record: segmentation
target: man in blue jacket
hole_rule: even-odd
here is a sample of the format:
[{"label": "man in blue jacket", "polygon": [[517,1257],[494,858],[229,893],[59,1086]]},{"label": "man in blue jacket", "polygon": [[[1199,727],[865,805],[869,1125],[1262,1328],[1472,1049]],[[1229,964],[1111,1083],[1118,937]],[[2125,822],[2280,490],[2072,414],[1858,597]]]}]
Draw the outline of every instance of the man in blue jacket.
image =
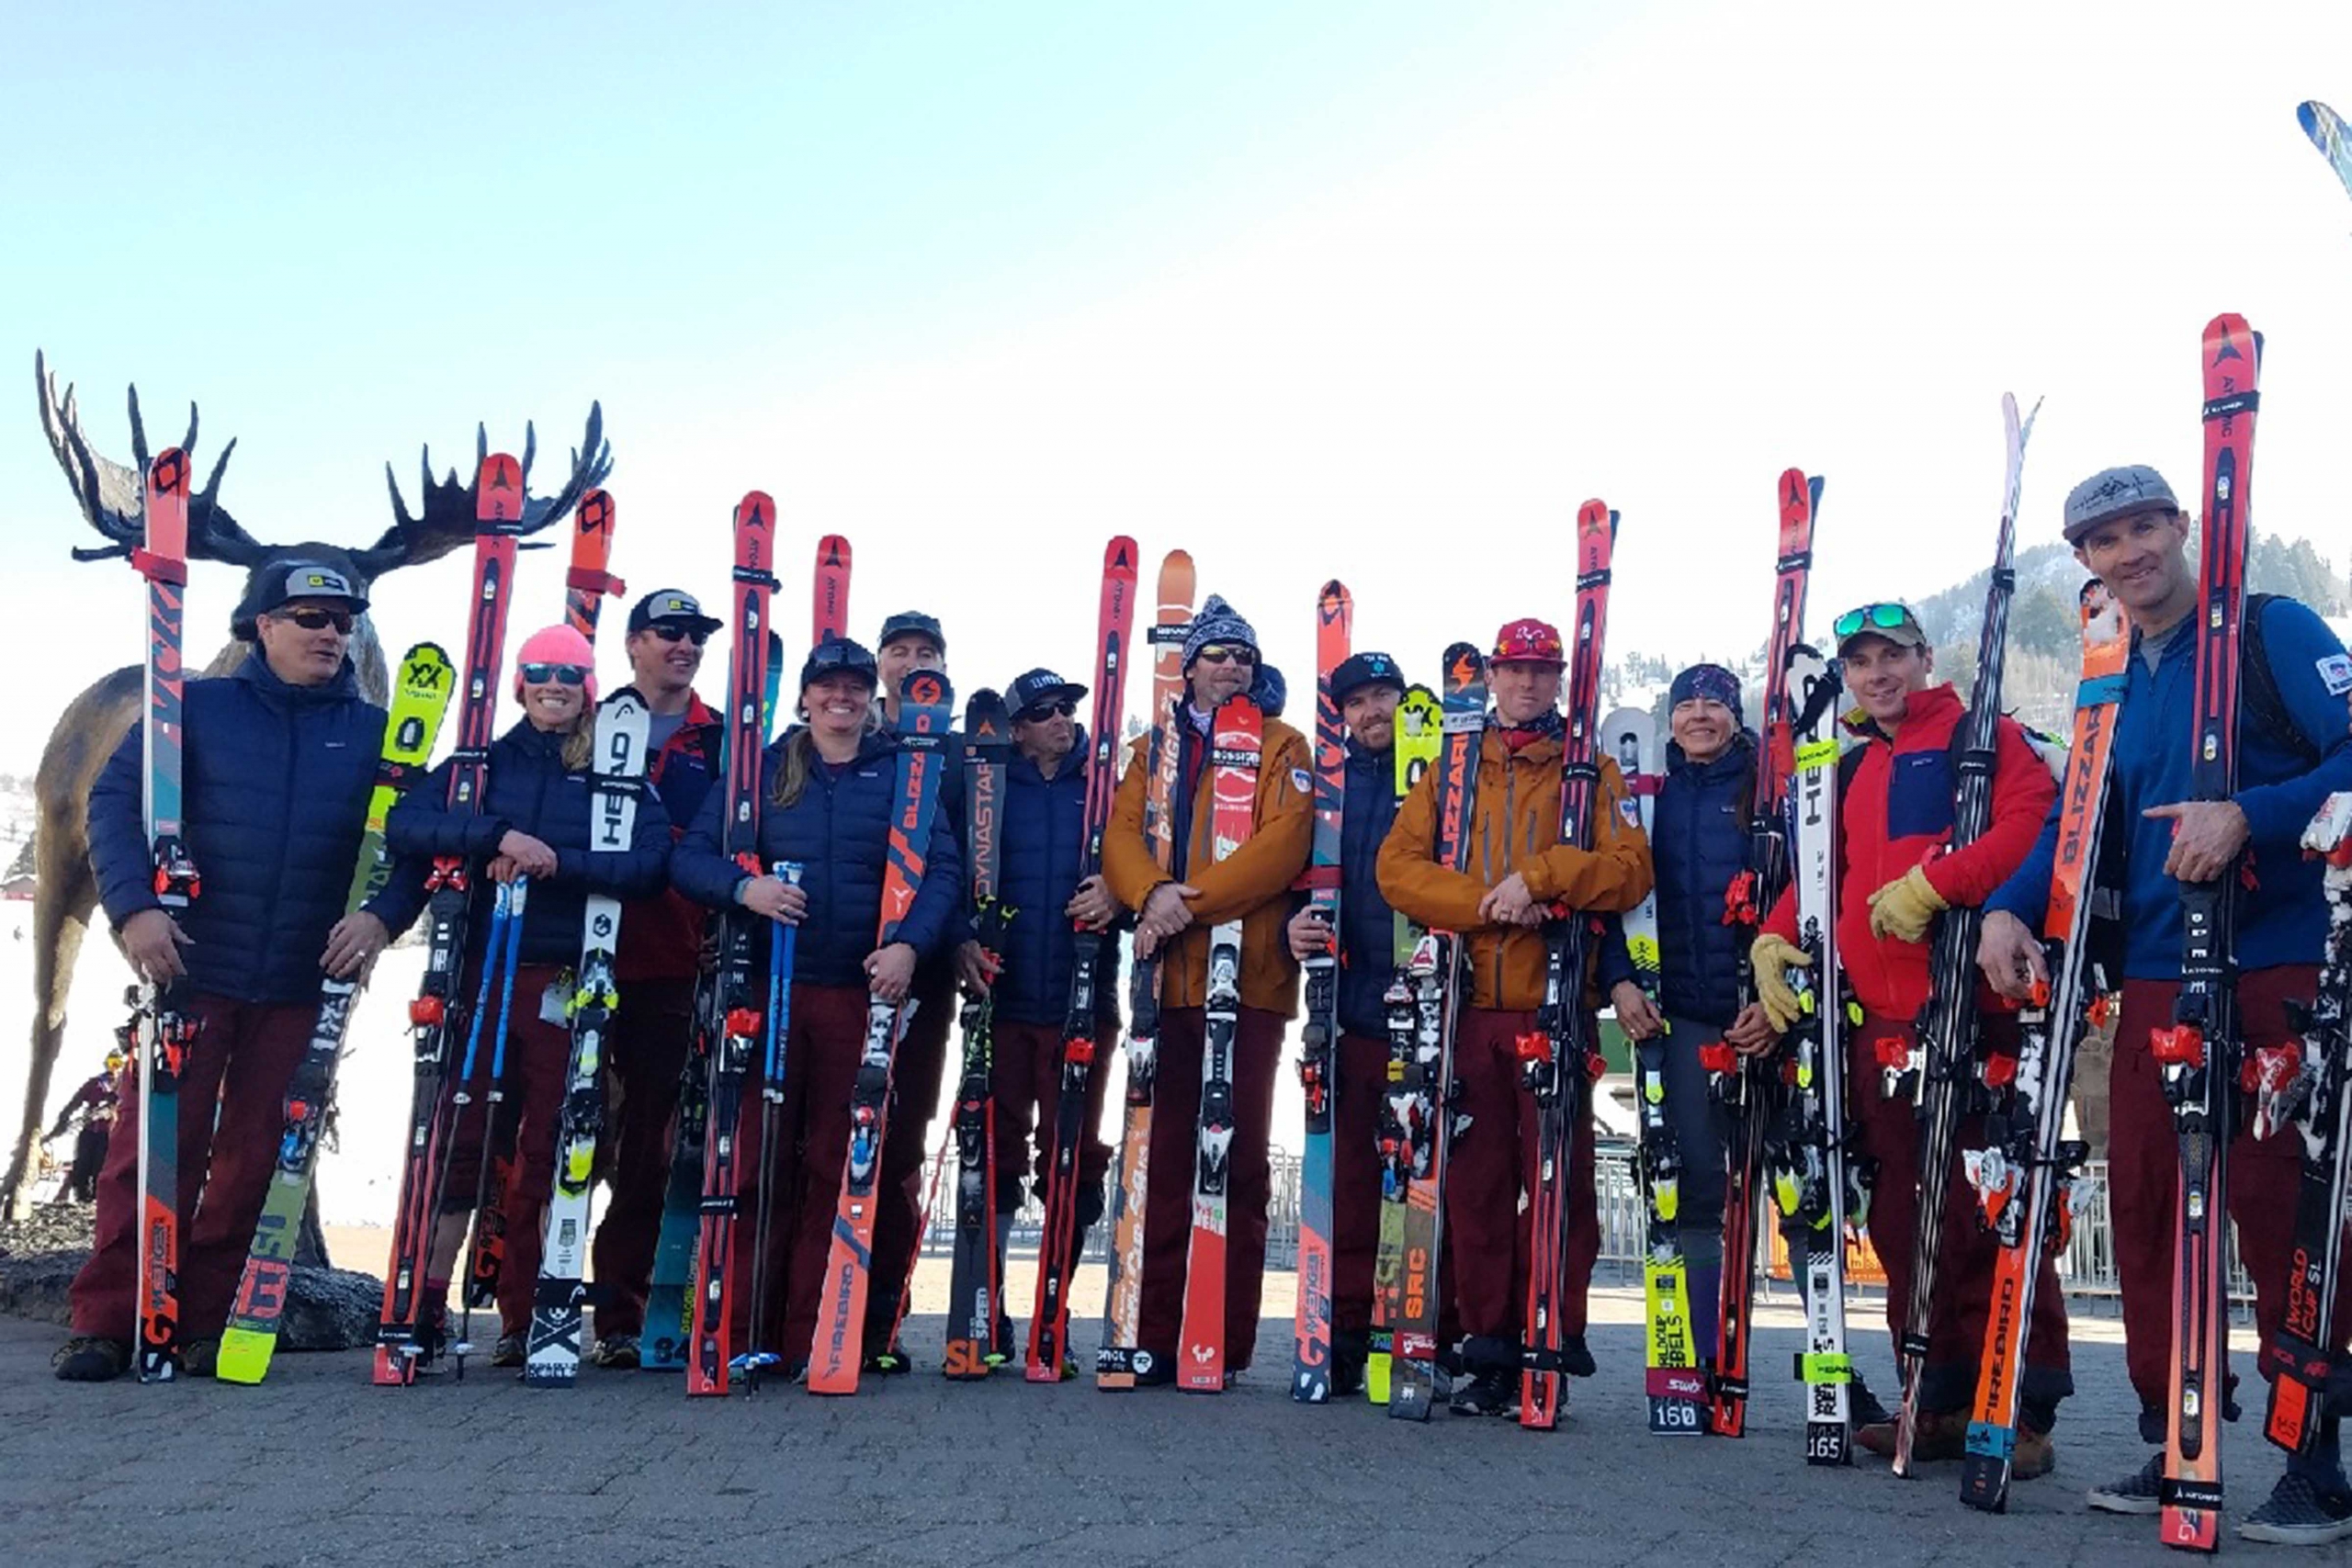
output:
[{"label": "man in blue jacket", "polygon": [[1360,1391],[1370,1348],[1381,1176],[1378,1142],[1379,1103],[1386,1089],[1389,1055],[1385,997],[1395,970],[1396,918],[1376,883],[1376,857],[1398,810],[1394,753],[1396,709],[1408,688],[1395,660],[1384,652],[1354,653],[1333,671],[1332,690],[1347,728],[1339,931],[1332,932],[1306,907],[1293,916],[1286,933],[1293,956],[1303,962],[1336,943],[1340,959],[1338,1071],[1332,1107],[1332,1393],[1342,1398]]},{"label": "man in blue jacket", "polygon": [[[2110,1077],[2109,1194],[2130,1377],[2143,1402],[2142,1438],[2162,1442],[2172,1357],[2170,1318],[2178,1152],[2149,1035],[2171,1023],[2183,950],[2178,879],[2211,880],[2245,864],[2236,918],[2237,992],[2245,1041],[2256,1045],[2295,1036],[2286,1004],[2312,998],[2327,917],[2320,889],[2321,866],[2301,857],[2300,837],[2328,794],[2352,788],[2352,735],[2346,734],[2352,661],[2319,616],[2292,599],[2251,597],[2242,655],[2237,795],[2223,802],[2190,801],[2198,583],[2187,554],[2191,523],[2157,471],[2137,466],[2106,470],[2079,484],[2066,501],[2064,532],[2080,562],[2106,583],[2133,625],[2128,683],[2113,733],[2109,845],[2099,864],[2100,884],[2120,888],[2125,941],[2120,1011]],[[2256,1319],[2266,1341],[2280,1324],[2301,1151],[2291,1130],[2263,1140],[2241,1131],[2228,1149],[2228,1207],[2256,1294]],[[1978,961],[1987,978],[2004,996],[2022,999],[2045,971],[2036,934],[2047,908],[2058,823],[2054,809],[2031,856],[1987,904]],[[2352,1535],[2352,1504],[2331,1416],[2314,1450],[2292,1458],[2270,1499],[2239,1528],[2248,1539],[2309,1544]],[[2162,1452],[2137,1472],[2087,1495],[2091,1506],[2126,1514],[2159,1511]],[[2352,1319],[2338,1304],[2338,1347]]]},{"label": "man in blue jacket", "polygon": [[[1025,1178],[1043,1197],[1058,1111],[1064,1033],[1077,958],[1074,922],[1106,931],[1121,911],[1097,871],[1081,881],[1089,742],[1074,714],[1089,689],[1040,668],[1017,677],[1005,692],[1014,749],[999,818],[1000,900],[1012,913],[991,963],[976,940],[963,942],[956,961],[967,987],[992,991],[994,1136],[1000,1247],[1021,1201]],[[1081,1238],[1102,1213],[1110,1151],[1098,1133],[1111,1047],[1116,1030],[1116,942],[1107,940],[1096,948],[1093,1032],[1098,1065],[1089,1076],[1078,1167],[1074,1235]]]},{"label": "man in blue jacket", "polygon": [[[143,728],[134,723],[91,791],[90,853],[105,911],[135,973],[153,984],[178,983],[198,1030],[182,1068],[177,1095],[180,1328],[186,1371],[207,1376],[266,1190],[284,1117],[283,1096],[311,1034],[322,976],[358,977],[422,907],[421,890],[398,879],[363,910],[345,914],[387,715],[360,695],[348,651],[356,617],[368,604],[344,576],[315,563],[293,561],[263,571],[232,619],[232,634],[254,646],[244,663],[226,677],[187,682],[184,738],[185,842],[201,878],[201,894],[175,919],[156,899],[144,816]],[[94,1253],[72,1286],[72,1336],[52,1362],[63,1381],[109,1381],[128,1366],[134,1327],[140,1101],[132,1063],[97,1189]]]}]

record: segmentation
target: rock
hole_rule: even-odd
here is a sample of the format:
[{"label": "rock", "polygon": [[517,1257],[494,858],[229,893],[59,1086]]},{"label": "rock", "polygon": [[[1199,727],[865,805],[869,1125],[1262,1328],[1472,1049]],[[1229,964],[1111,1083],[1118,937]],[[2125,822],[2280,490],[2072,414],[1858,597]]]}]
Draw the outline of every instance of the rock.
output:
[{"label": "rock", "polygon": [[[373,1345],[382,1301],[382,1284],[376,1277],[352,1270],[300,1267],[293,1269],[278,1345],[284,1350],[344,1350]],[[85,1247],[0,1257],[0,1313],[64,1326],[70,1323],[69,1287],[89,1255]]]}]

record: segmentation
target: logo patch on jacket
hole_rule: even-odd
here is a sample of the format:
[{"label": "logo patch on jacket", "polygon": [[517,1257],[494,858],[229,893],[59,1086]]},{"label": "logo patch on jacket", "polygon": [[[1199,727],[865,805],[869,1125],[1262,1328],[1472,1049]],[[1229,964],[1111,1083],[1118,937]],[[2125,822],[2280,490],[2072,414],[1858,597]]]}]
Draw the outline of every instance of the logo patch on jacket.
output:
[{"label": "logo patch on jacket", "polygon": [[1621,798],[1618,804],[1621,818],[1629,828],[1638,829],[1640,825],[1637,797],[1627,795]]},{"label": "logo patch on jacket", "polygon": [[1312,794],[1312,780],[1308,771],[1303,768],[1294,768],[1290,773],[1293,788],[1301,794]]},{"label": "logo patch on jacket", "polygon": [[2352,656],[2340,653],[2326,656],[2317,660],[2315,667],[2330,695],[2343,695],[2352,691]]}]

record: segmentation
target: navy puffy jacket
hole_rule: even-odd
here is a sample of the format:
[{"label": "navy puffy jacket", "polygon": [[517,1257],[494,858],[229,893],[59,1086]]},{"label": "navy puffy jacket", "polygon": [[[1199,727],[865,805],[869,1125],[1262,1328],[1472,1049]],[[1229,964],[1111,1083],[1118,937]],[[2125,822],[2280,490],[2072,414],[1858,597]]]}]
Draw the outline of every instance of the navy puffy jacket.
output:
[{"label": "navy puffy jacket", "polygon": [[[296,687],[278,679],[257,650],[233,673],[186,683],[183,750],[183,836],[199,878],[199,896],[176,918],[193,942],[183,953],[194,991],[250,1002],[296,1004],[317,1000],[326,934],[345,910],[387,715],[360,696],[351,665],[321,687]],[[143,723],[134,723],[92,788],[88,812],[90,855],[105,912],[117,929],[135,914],[158,907],[144,820]],[[410,888],[389,889],[369,906],[396,935],[413,920],[419,906]]]},{"label": "navy puffy jacket", "polygon": [[[886,730],[866,734],[856,760],[842,771],[814,764],[798,800],[787,807],[775,804],[773,783],[797,726],[767,748],[763,757],[757,859],[763,867],[786,860],[802,862],[808,907],[796,943],[794,977],[812,984],[865,988],[864,959],[876,950],[890,825],[897,808],[899,737]],[[897,935],[924,958],[946,953],[962,901],[962,856],[944,810],[934,817],[922,882]],[[747,874],[719,852],[726,792],[715,788],[673,856],[670,874],[680,892],[713,908],[734,908],[734,891]],[[768,943],[752,944],[763,967]]]},{"label": "navy puffy jacket", "polygon": [[[628,851],[591,852],[591,772],[566,772],[560,755],[566,736],[541,732],[520,721],[492,744],[479,812],[456,814],[447,808],[449,761],[406,794],[387,822],[387,842],[402,860],[395,876],[404,881],[421,881],[434,857],[460,856],[478,870],[496,855],[498,844],[510,829],[538,839],[558,852],[556,874],[532,881],[517,961],[528,964],[571,964],[580,957],[586,897],[596,893],[626,900],[644,897],[662,886],[671,846],[670,822],[656,800],[640,798]],[[476,877],[469,925],[469,967],[476,964],[488,937],[494,888],[486,877]]]},{"label": "navy puffy jacket", "polygon": [[[1084,835],[1088,742],[1082,729],[1056,775],[1048,781],[1033,761],[1016,752],[1007,769],[1005,797],[1000,819],[1000,899],[1015,912],[1001,941],[1003,966],[994,986],[994,1015],[1016,1022],[1059,1027],[1066,1019],[1076,939],[1065,909],[1079,883]],[[1114,1013],[1117,938],[1112,931],[1098,943],[1095,975],[1098,1016]]]},{"label": "navy puffy jacket", "polygon": [[1394,750],[1371,753],[1351,738],[1348,741],[1341,854],[1340,1020],[1342,1031],[1376,1039],[1386,1038],[1385,995],[1394,975],[1395,923],[1392,910],[1377,886],[1376,863],[1379,851],[1396,815]]},{"label": "navy puffy jacket", "polygon": [[[1723,754],[1708,763],[1692,763],[1669,743],[1667,777],[1654,804],[1650,842],[1657,874],[1656,899],[1661,953],[1660,1007],[1670,1015],[1719,1028],[1728,1026],[1738,1011],[1739,930],[1724,922],[1725,889],[1747,866],[1749,851],[1747,818],[1756,757],[1754,737],[1743,732]],[[1620,917],[1611,916],[1599,974],[1604,989],[1634,976]]]}]

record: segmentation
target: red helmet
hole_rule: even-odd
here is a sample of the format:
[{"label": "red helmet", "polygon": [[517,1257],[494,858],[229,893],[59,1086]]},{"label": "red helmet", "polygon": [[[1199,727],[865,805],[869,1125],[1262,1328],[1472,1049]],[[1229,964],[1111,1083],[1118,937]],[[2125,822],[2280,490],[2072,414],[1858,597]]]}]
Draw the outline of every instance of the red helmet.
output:
[{"label": "red helmet", "polygon": [[1557,628],[1540,619],[1526,617],[1506,623],[1498,633],[1488,663],[1526,662],[1563,666],[1566,662],[1563,640]]}]

